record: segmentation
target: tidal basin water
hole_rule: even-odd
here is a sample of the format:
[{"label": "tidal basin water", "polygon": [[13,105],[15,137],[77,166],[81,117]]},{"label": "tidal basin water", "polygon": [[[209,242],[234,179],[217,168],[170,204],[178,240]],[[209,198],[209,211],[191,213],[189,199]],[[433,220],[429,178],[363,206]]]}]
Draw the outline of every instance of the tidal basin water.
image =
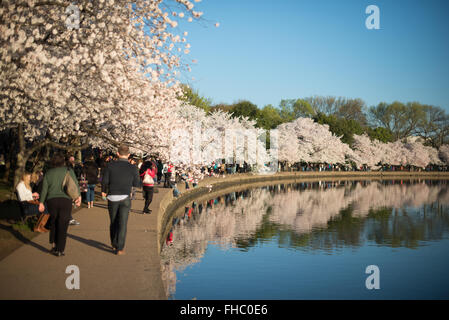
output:
[{"label": "tidal basin water", "polygon": [[[449,299],[449,182],[431,180],[357,181],[310,182],[274,185],[234,192],[206,201],[195,202],[176,214],[170,222],[171,228],[161,252],[163,277],[169,299]],[[379,267],[379,289],[367,289],[366,280],[372,274],[364,272],[370,264]]]}]

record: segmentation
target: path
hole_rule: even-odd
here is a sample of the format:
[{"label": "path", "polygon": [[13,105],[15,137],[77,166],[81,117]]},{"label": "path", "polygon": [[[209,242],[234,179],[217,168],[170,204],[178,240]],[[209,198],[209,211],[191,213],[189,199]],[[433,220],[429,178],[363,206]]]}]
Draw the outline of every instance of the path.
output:
[{"label": "path", "polygon": [[[65,257],[55,257],[48,252],[50,245],[48,241],[48,233],[39,235],[4,259],[0,263],[0,299],[166,299],[164,287],[161,278],[157,239],[157,219],[159,204],[163,196],[167,193],[169,189],[158,188],[160,193],[155,193],[150,209],[154,211],[149,215],[140,214],[144,203],[140,190],[136,195],[137,199],[132,201],[132,211],[129,216],[125,250],[127,255],[119,256],[113,254],[110,247],[109,232],[109,217],[105,201],[97,202],[93,209],[82,208],[73,217],[80,222],[80,226],[69,226]],[[68,290],[65,285],[66,279],[71,275],[65,273],[68,265],[75,265],[79,267],[80,273],[80,290]]]}]

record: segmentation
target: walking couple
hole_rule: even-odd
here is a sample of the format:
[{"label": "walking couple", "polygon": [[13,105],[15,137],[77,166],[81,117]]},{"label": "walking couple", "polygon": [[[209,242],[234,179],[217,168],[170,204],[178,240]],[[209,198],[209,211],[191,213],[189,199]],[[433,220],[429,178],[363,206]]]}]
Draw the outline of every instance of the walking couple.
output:
[{"label": "walking couple", "polygon": [[[128,217],[131,206],[131,200],[130,198],[132,187],[141,187],[141,181],[137,167],[128,162],[129,152],[129,148],[125,145],[118,147],[118,160],[110,163],[105,170],[102,181],[102,196],[108,198],[108,208],[110,219],[110,238],[113,249],[117,255],[122,255],[125,243]],[[72,200],[62,187],[64,178],[68,172],[79,190],[79,186],[74,171],[70,168],[66,167],[65,159],[62,154],[54,154],[52,161],[53,168],[46,173],[43,180],[42,192],[39,199],[39,212],[43,212],[47,209],[43,202],[46,202],[51,222],[50,241],[53,245],[52,253],[58,256],[63,256],[66,244],[68,224],[71,218],[72,204]],[[78,207],[81,203],[81,195],[74,201]]]}]

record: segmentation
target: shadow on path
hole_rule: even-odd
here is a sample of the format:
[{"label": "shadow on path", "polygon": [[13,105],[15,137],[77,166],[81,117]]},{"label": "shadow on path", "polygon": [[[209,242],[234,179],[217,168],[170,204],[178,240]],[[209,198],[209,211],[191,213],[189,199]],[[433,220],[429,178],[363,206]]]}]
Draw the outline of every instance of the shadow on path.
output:
[{"label": "shadow on path", "polygon": [[[94,207],[102,208],[107,210],[108,208],[107,204],[100,204],[94,203]],[[136,209],[130,209],[129,213],[130,212],[140,214],[142,214],[142,210]],[[137,200],[141,200],[139,199],[134,199]]]},{"label": "shadow on path", "polygon": [[19,232],[15,230],[11,227],[8,227],[0,224],[0,228],[9,232],[20,241],[37,249],[43,252],[48,253],[50,252],[50,250],[30,240],[25,237]]},{"label": "shadow on path", "polygon": [[109,253],[112,253],[112,247],[103,243],[99,242],[95,240],[82,238],[83,237],[76,236],[72,234],[67,234],[67,237],[78,241],[87,245],[98,249]]},{"label": "shadow on path", "polygon": [[108,208],[107,204],[102,204],[94,203],[94,207],[100,207],[98,208],[108,209]]}]

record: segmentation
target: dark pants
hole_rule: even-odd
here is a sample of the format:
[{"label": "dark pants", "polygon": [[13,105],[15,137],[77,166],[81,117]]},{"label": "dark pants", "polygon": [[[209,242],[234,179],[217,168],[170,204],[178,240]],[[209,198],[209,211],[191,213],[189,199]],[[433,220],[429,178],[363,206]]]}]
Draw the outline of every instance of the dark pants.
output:
[{"label": "dark pants", "polygon": [[55,243],[56,250],[62,252],[65,250],[67,235],[68,226],[71,219],[72,203],[72,199],[62,198],[55,198],[47,200],[47,205],[48,211],[50,215],[50,243]]},{"label": "dark pants", "polygon": [[159,172],[158,170],[157,177],[157,182],[160,183],[162,179],[162,172]]},{"label": "dark pants", "polygon": [[[23,217],[33,216],[36,215],[40,215],[39,209],[39,205],[33,204],[27,202],[23,202],[22,205],[23,211],[21,212]],[[48,213],[47,208],[46,206],[45,209],[44,213]]]},{"label": "dark pants", "polygon": [[131,205],[131,201],[129,197],[121,201],[108,201],[108,208],[110,219],[110,233],[111,245],[118,250],[123,250],[125,245],[126,236],[127,230],[127,224],[129,212]]},{"label": "dark pants", "polygon": [[153,198],[154,188],[154,187],[147,186],[143,186],[142,191],[143,189],[143,196],[145,200],[145,203],[144,210],[148,209],[150,204],[151,204]]},{"label": "dark pants", "polygon": [[164,187],[166,188],[170,187],[170,181],[172,173],[170,172],[169,172],[165,173]]}]

